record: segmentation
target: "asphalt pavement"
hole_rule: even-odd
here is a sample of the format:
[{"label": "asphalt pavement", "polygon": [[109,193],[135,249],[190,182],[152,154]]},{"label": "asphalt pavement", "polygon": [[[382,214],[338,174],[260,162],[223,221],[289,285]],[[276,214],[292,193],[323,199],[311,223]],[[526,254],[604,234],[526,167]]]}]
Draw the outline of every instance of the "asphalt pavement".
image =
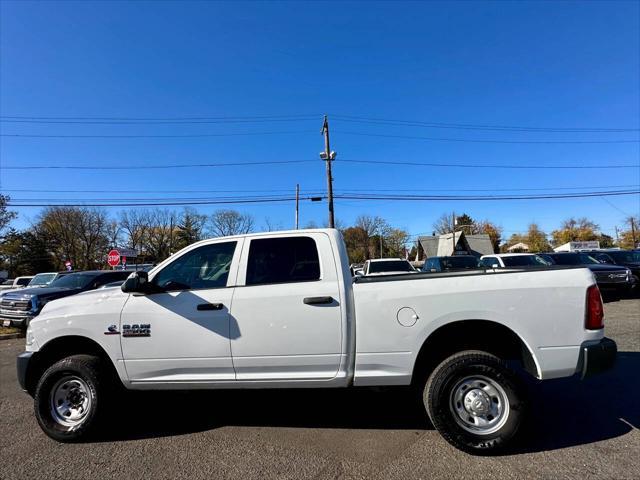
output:
[{"label": "asphalt pavement", "polygon": [[95,442],[76,444],[59,444],[44,435],[35,421],[31,398],[18,389],[14,357],[24,349],[24,339],[0,341],[0,430],[2,450],[0,457],[0,479],[46,478],[51,479],[222,478],[260,479],[281,478],[382,478],[386,479],[439,478],[566,478],[633,479],[640,475],[640,299],[615,301],[606,304],[606,334],[618,343],[619,357],[614,370],[581,382],[575,378],[550,381],[532,386],[532,416],[520,445],[511,454],[494,457],[474,457],[450,447],[430,425],[407,392],[395,390],[323,390],[252,391],[125,395],[109,432]]}]

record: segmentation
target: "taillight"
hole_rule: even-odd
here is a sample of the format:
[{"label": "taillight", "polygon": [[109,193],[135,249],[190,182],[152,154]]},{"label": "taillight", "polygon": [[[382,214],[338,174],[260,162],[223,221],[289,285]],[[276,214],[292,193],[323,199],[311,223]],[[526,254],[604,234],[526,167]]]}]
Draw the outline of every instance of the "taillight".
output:
[{"label": "taillight", "polygon": [[591,330],[603,329],[604,325],[604,310],[601,295],[597,285],[593,285],[588,288],[587,293],[586,315],[585,322],[585,328]]}]

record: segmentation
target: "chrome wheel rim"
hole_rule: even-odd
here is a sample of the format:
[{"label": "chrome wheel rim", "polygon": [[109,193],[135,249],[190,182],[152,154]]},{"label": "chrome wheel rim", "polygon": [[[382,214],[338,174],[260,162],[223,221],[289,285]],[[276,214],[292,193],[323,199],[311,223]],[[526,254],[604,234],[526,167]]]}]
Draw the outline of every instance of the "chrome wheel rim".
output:
[{"label": "chrome wheel rim", "polygon": [[507,395],[499,383],[487,377],[478,375],[463,378],[455,385],[451,392],[451,410],[457,424],[468,432],[480,435],[488,435],[494,433],[504,426],[508,418],[510,409]]},{"label": "chrome wheel rim", "polygon": [[92,407],[92,401],[88,384],[82,379],[76,376],[65,376],[56,382],[51,391],[50,398],[50,408],[52,417],[55,422],[65,427],[74,427],[79,425],[86,420],[86,418]]}]

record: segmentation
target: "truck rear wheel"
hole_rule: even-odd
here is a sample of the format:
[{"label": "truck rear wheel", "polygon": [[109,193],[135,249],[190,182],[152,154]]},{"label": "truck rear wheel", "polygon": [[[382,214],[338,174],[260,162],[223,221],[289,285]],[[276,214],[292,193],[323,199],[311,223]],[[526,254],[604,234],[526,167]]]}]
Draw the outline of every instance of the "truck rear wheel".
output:
[{"label": "truck rear wheel", "polygon": [[58,441],[65,442],[77,441],[85,438],[95,429],[102,408],[103,396],[103,387],[100,380],[101,363],[99,358],[91,355],[73,355],[57,362],[44,372],[37,385],[34,398],[35,415],[40,426],[48,436]]},{"label": "truck rear wheel", "polygon": [[431,422],[444,438],[455,447],[472,454],[488,454],[495,453],[505,448],[515,438],[525,414],[525,405],[516,376],[497,356],[481,351],[463,351],[447,358],[433,371],[428,380],[423,393],[423,400]]}]

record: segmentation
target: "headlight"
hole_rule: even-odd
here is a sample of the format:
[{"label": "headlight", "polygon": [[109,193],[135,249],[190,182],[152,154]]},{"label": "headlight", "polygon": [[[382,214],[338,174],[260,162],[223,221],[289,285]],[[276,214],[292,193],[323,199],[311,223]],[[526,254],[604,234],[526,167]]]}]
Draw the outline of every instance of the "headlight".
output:
[{"label": "headlight", "polygon": [[34,337],[33,332],[30,325],[29,325],[26,332],[26,344],[27,346],[31,346],[34,342]]}]

